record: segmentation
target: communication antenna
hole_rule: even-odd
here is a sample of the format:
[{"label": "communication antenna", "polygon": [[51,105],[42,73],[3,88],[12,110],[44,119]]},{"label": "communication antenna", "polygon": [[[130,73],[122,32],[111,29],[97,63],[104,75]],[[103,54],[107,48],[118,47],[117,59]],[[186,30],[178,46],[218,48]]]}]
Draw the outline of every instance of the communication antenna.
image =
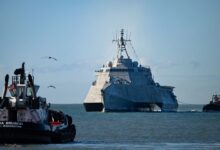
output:
[{"label": "communication antenna", "polygon": [[124,39],[124,29],[121,29],[121,37],[119,38],[114,39],[116,40],[112,40],[112,42],[116,42],[118,47],[117,48],[117,58],[121,58],[123,56],[122,53],[125,52],[127,56],[128,60],[130,58],[127,51],[126,46],[127,42],[131,41],[127,39]]}]

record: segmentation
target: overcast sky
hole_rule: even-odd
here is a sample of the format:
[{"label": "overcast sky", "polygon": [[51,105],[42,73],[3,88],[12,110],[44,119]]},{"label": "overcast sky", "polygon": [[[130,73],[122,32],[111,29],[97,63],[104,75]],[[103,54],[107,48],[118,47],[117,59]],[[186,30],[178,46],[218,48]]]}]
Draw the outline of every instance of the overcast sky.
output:
[{"label": "overcast sky", "polygon": [[[131,34],[131,40],[138,57],[135,57],[133,50],[128,46],[128,51],[130,55],[134,60],[138,60],[143,65],[150,66],[154,77],[154,80],[162,85],[176,86],[174,92],[180,102],[187,103],[201,104],[208,103],[213,93],[220,93],[220,0],[19,0],[0,0],[0,90],[2,90],[5,73],[12,75],[15,69],[20,67],[24,60],[26,64],[27,73],[34,69],[35,82],[41,86],[38,95],[45,97],[52,103],[82,103],[92,83],[95,79],[95,75],[94,71],[99,69],[106,61],[112,60],[116,53],[115,45],[112,40],[120,29],[124,28],[126,33]],[[52,56],[58,59],[58,61],[53,61],[44,57]],[[50,85],[56,85],[56,89],[46,87]]]}]

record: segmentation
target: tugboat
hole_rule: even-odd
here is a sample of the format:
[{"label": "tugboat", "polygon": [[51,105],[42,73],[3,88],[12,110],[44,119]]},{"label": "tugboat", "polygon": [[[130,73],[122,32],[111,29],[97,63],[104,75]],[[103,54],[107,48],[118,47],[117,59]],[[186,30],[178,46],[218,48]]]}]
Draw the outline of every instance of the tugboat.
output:
[{"label": "tugboat", "polygon": [[178,103],[173,91],[174,87],[170,86],[162,86],[158,83],[154,81],[152,75],[150,67],[145,67],[141,65],[136,61],[133,61],[130,57],[127,50],[126,45],[132,40],[124,38],[124,31],[122,28],[120,37],[112,41],[117,43],[117,57],[112,61],[108,61],[100,70],[96,71],[97,75],[97,79],[93,82],[91,87],[84,101],[84,106],[87,112],[88,111],[119,112],[123,111],[124,112],[147,111],[153,112],[151,111],[173,112],[177,111]]},{"label": "tugboat", "polygon": [[[72,122],[72,117],[63,113],[63,112],[50,109],[50,105],[46,102],[46,98],[41,97],[36,95],[39,88],[39,86],[34,84],[34,77],[29,74],[26,77],[25,70],[25,63],[22,63],[22,67],[14,71],[15,76],[12,76],[12,82],[9,86],[9,77],[8,73],[5,77],[5,83],[3,93],[1,98],[0,96],[0,143],[59,143],[70,142],[74,140],[76,132],[75,126]],[[11,96],[7,98],[7,91],[9,91]]]},{"label": "tugboat", "polygon": [[203,107],[203,111],[206,112],[212,112],[219,111],[220,113],[220,95],[214,95],[213,94],[212,99],[209,104],[207,104]]}]

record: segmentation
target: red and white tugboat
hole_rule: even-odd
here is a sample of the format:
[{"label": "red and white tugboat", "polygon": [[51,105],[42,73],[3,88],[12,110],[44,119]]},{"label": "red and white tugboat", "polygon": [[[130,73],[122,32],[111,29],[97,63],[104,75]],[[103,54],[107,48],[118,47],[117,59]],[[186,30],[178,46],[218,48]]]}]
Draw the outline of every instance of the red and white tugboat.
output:
[{"label": "red and white tugboat", "polygon": [[[12,76],[12,82],[9,86],[9,77],[8,73],[5,77],[5,84],[3,93],[0,99],[0,143],[57,143],[70,142],[74,140],[76,132],[75,126],[72,122],[72,118],[60,111],[50,110],[45,98],[36,95],[39,88],[39,86],[34,84],[34,77],[31,75],[25,76],[25,67],[23,63],[21,68],[15,70],[14,75],[16,76]],[[11,96],[7,98],[7,91],[9,91]]]}]

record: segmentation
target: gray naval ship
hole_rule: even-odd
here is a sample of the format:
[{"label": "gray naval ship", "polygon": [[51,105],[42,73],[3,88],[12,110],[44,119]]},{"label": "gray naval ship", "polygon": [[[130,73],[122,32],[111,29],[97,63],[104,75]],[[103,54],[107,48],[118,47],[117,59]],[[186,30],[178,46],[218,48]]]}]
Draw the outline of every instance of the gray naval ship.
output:
[{"label": "gray naval ship", "polygon": [[107,62],[100,70],[96,71],[97,75],[97,79],[93,82],[91,87],[84,101],[84,106],[87,112],[92,111],[115,112],[122,111],[126,112],[135,111],[164,111],[166,112],[177,111],[178,103],[176,97],[173,92],[174,87],[170,86],[162,86],[157,83],[153,80],[151,70],[150,68],[139,65],[137,61],[133,61],[128,54],[126,47],[127,43],[132,41],[124,38],[124,32],[122,28],[120,37],[112,41],[117,43],[117,57],[112,61]]}]

